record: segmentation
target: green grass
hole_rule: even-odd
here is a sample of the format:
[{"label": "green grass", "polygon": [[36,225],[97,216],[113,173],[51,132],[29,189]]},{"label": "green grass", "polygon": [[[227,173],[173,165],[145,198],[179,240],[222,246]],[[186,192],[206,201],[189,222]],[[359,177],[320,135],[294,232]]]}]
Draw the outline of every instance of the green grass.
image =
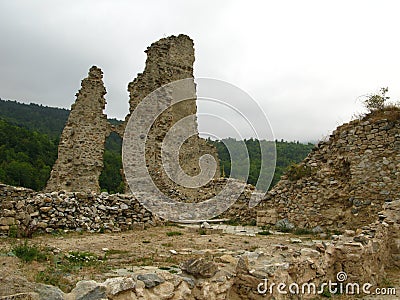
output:
[{"label": "green grass", "polygon": [[312,231],[310,229],[306,228],[296,228],[293,232],[293,234],[298,235],[307,235],[312,234]]},{"label": "green grass", "polygon": [[69,253],[65,255],[66,260],[70,263],[81,267],[82,266],[88,266],[97,264],[99,261],[99,259],[95,254],[88,252],[70,251]]},{"label": "green grass", "polygon": [[271,232],[267,230],[265,230],[257,233],[260,235],[265,235],[263,236],[271,235]]},{"label": "green grass", "polygon": [[29,246],[27,240],[25,240],[24,243],[20,243],[14,246],[11,250],[11,251],[15,256],[19,258],[25,262],[31,262],[35,260],[38,261],[45,261],[47,258],[47,254],[38,246],[34,244],[30,245]]}]

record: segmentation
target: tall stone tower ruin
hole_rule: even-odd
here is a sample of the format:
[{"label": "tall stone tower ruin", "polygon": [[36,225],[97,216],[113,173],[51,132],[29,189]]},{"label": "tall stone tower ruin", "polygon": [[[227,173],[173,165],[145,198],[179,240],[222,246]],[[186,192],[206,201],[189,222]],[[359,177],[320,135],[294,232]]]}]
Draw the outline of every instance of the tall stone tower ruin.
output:
[{"label": "tall stone tower ruin", "polygon": [[99,181],[99,177],[103,168],[103,157],[105,140],[107,135],[107,120],[106,116],[103,112],[106,102],[104,95],[107,93],[103,83],[103,74],[100,68],[94,66],[89,69],[88,77],[82,80],[81,88],[77,94],[76,102],[71,107],[71,111],[67,122],[60,139],[58,150],[58,158],[53,168],[45,190],[50,191],[64,190],[69,191],[96,192],[100,192]]},{"label": "tall stone tower ruin", "polygon": [[[191,38],[183,34],[161,39],[146,49],[147,58],[144,72],[139,74],[128,86],[128,90],[130,95],[130,112],[126,118],[126,123],[131,114],[142,100],[152,92],[166,84],[182,79],[193,78],[193,65],[195,60],[193,42]],[[172,189],[177,190],[183,194],[185,198],[192,198],[196,192],[191,189],[180,187],[174,184],[165,173],[161,158],[161,149],[164,138],[173,125],[182,118],[192,115],[196,115],[197,110],[195,85],[193,84],[192,89],[189,93],[195,98],[186,100],[172,106],[161,114],[159,118],[154,123],[147,137],[146,148],[146,160],[149,172],[156,184],[161,190],[168,191]],[[205,154],[213,155],[218,165],[217,150],[197,135],[188,138],[179,151],[180,164],[185,173],[192,176],[197,175],[200,171],[198,161],[201,156]],[[193,125],[197,133],[197,119],[195,120]],[[219,177],[219,168],[218,166],[214,177]]]}]

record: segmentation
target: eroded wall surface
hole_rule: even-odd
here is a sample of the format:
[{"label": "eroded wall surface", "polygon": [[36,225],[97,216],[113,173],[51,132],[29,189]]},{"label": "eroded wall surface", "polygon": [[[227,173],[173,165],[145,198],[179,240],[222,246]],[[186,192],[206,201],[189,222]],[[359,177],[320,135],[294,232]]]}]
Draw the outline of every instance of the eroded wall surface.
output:
[{"label": "eroded wall surface", "polygon": [[106,116],[103,112],[106,102],[104,95],[107,93],[103,83],[103,74],[100,68],[93,66],[89,71],[88,77],[82,80],[81,88],[77,94],[76,102],[72,105],[70,114],[60,139],[58,150],[58,158],[55,163],[51,172],[50,178],[45,189],[47,191],[57,191],[62,190],[69,191],[100,192],[99,181],[99,177],[103,168],[103,157],[105,140],[108,133]]}]

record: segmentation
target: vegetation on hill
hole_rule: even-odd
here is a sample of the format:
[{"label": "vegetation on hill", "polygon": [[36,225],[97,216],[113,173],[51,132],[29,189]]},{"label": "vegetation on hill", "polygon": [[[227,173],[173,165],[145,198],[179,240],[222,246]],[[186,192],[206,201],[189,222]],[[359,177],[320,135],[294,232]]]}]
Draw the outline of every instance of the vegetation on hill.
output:
[{"label": "vegetation on hill", "polygon": [[[12,185],[23,186],[38,190],[43,189],[50,174],[51,169],[57,157],[57,148],[60,135],[68,117],[69,110],[42,106],[35,104],[24,104],[13,101],[0,100],[0,182]],[[246,164],[250,163],[248,182],[255,185],[260,174],[261,158],[261,147],[263,148],[264,160],[268,162],[260,177],[261,186],[268,185],[266,174],[273,172],[272,160],[273,156],[273,142],[250,139],[244,141],[246,147],[249,154],[250,161],[248,161],[242,152],[235,155],[235,160],[231,162],[230,156],[224,144],[230,144],[232,149],[237,149],[241,142],[230,138],[219,141],[208,141],[217,147],[222,172],[227,176],[230,176],[231,165],[235,166],[236,173],[231,176],[240,179],[246,178]],[[117,134],[113,133],[106,140],[104,156],[104,169],[99,179],[102,190],[110,193],[123,192],[125,188],[121,173],[122,166],[121,153],[122,140]],[[299,162],[309,153],[313,146],[312,144],[302,144],[298,142],[286,142],[282,140],[276,142],[277,160],[272,185],[276,183],[290,164]],[[116,126],[121,121],[113,119],[109,121]]]},{"label": "vegetation on hill", "polygon": [[[225,176],[230,176],[231,168],[233,165],[234,174],[232,174],[232,178],[245,179],[247,176],[247,165],[249,168],[247,182],[256,185],[258,181],[260,189],[267,189],[269,185],[269,179],[273,173],[271,187],[277,183],[283,174],[291,164],[298,163],[304,159],[314,146],[312,143],[304,144],[297,142],[275,141],[276,155],[276,163],[275,170],[273,170],[274,164],[274,142],[270,141],[253,139],[247,139],[241,141],[231,138],[218,141],[207,140],[214,145],[217,149],[220,161],[221,174]],[[232,162],[227,146],[235,152],[231,155],[235,158]],[[243,147],[243,141],[249,155],[244,151],[239,150]],[[260,175],[261,163],[263,163],[264,168]],[[261,160],[261,153],[264,155]]]},{"label": "vegetation on hill", "polygon": [[45,134],[34,131],[30,131],[26,129],[9,123],[0,119],[0,181],[11,185],[28,187],[37,190],[43,189],[50,175],[51,169],[57,157],[57,144]]},{"label": "vegetation on hill", "polygon": [[30,104],[25,104],[14,101],[8,101],[0,99],[0,118],[14,125],[18,125],[27,129],[43,133],[54,139],[59,137],[67,120],[69,114],[69,110],[60,108],[56,108],[44,106],[32,103]]}]

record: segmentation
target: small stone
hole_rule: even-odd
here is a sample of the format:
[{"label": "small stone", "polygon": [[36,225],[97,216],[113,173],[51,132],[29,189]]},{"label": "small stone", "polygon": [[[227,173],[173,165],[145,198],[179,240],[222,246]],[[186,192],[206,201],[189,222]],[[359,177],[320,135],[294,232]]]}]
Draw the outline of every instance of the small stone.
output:
[{"label": "small stone", "polygon": [[219,259],[222,263],[226,263],[235,264],[238,262],[238,259],[233,257],[232,255],[224,254],[226,255],[222,255]]},{"label": "small stone", "polygon": [[122,292],[134,289],[135,287],[135,281],[130,277],[118,277],[114,278],[110,278],[106,280],[103,284],[106,288],[107,290],[107,294],[110,295],[114,296]]},{"label": "small stone", "polygon": [[345,230],[344,233],[344,235],[348,237],[352,237],[355,236],[355,231],[353,230]]},{"label": "small stone", "polygon": [[302,243],[302,240],[298,238],[290,238],[290,242],[293,243]]},{"label": "small stone", "polygon": [[309,248],[302,248],[300,251],[301,255],[302,255],[310,257],[318,257],[320,254],[321,253],[313,249]]},{"label": "small stone", "polygon": [[319,226],[314,227],[311,231],[313,231],[311,232],[315,234],[322,233],[324,231],[323,228],[318,225]]},{"label": "small stone", "polygon": [[180,268],[185,271],[187,273],[192,275],[196,277],[202,277],[209,278],[215,275],[215,274],[218,270],[217,266],[214,262],[207,260],[203,258],[198,258],[200,259],[192,259],[183,263]]},{"label": "small stone", "polygon": [[241,256],[237,264],[236,269],[236,273],[239,274],[248,274],[249,270],[249,264],[247,256]]},{"label": "small stone", "polygon": [[201,224],[201,228],[207,229],[211,229],[211,227],[209,223],[208,222],[204,222]]},{"label": "small stone", "polygon": [[71,298],[77,300],[89,300],[102,299],[106,299],[106,288],[105,286],[98,283],[95,281],[91,280],[89,281],[80,281],[77,283],[75,288],[70,293],[66,295],[66,298],[69,299]]},{"label": "small stone", "polygon": [[156,286],[166,281],[161,277],[154,273],[149,273],[147,274],[141,274],[137,276],[137,279],[143,282],[144,283],[146,288],[151,288]]}]

